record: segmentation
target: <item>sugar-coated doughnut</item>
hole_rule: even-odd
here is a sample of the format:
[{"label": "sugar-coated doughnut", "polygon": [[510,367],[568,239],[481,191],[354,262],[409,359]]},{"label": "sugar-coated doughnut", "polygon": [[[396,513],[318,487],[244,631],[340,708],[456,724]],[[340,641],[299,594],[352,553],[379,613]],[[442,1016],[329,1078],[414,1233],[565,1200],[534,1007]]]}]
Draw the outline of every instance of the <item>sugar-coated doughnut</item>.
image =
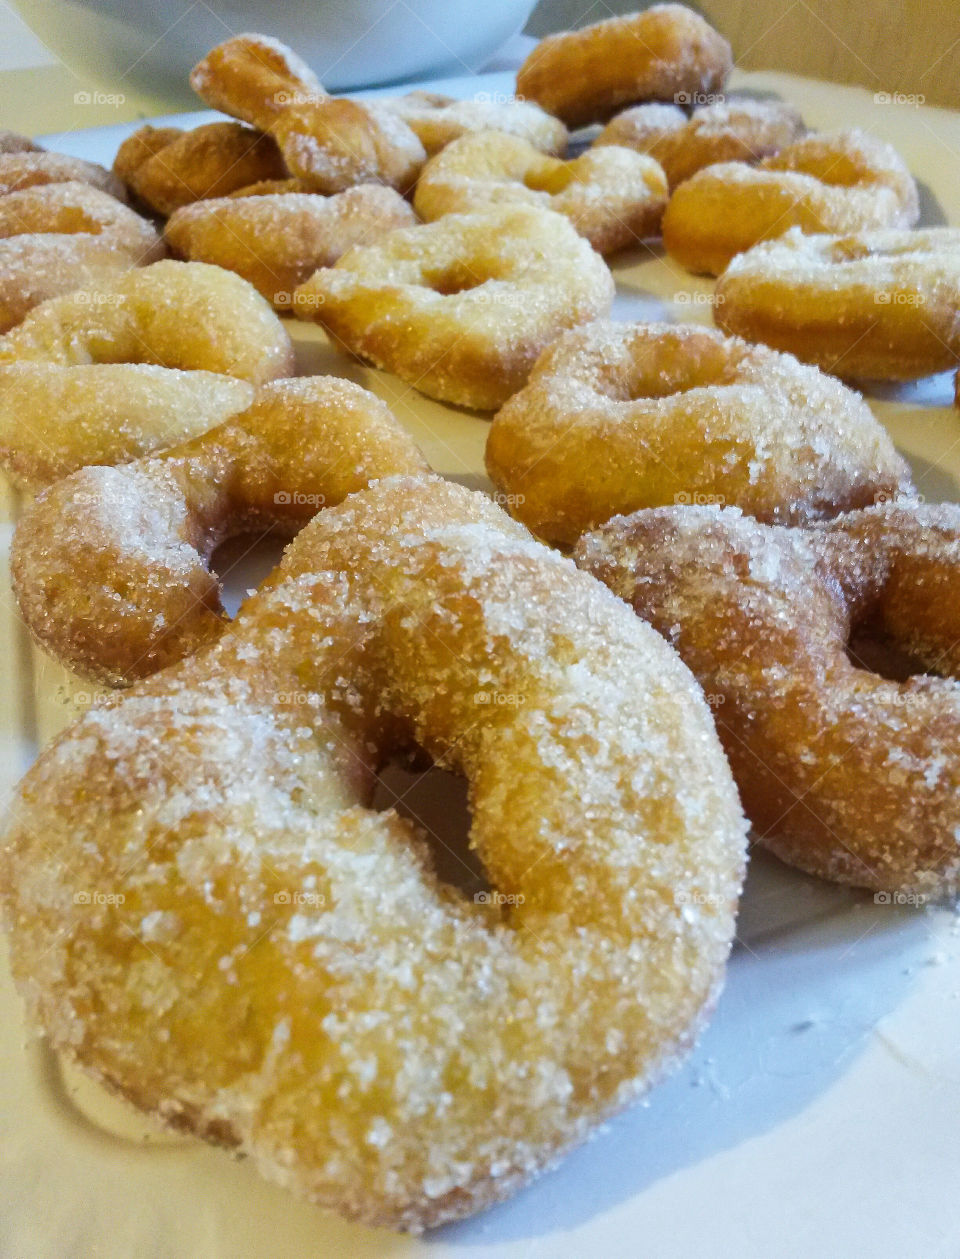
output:
[{"label": "sugar-coated doughnut", "polygon": [[32,187],[52,184],[81,183],[98,189],[122,201],[126,201],[126,193],[122,182],[113,174],[100,165],[60,153],[41,151],[0,152],[0,196]]},{"label": "sugar-coated doughnut", "polygon": [[[350,1218],[416,1232],[505,1198],[674,1066],[695,1039],[720,990],[744,860],[744,819],[701,689],[665,642],[599,583],[535,541],[484,496],[438,480],[389,479],[318,515],[295,539],[268,588],[250,599],[218,644],[88,711],[46,750],[16,792],[0,873],[13,970],[32,1022],[67,1059],[164,1122],[247,1154],[265,1176]],[[396,749],[415,744],[470,782],[471,839],[495,891],[471,899],[436,876],[422,832],[402,816],[370,808],[375,771]]]},{"label": "sugar-coated doughnut", "polygon": [[549,542],[568,543],[615,514],[677,502],[729,503],[770,522],[795,523],[830,516],[909,488],[908,468],[860,395],[795,359],[697,325],[595,323],[566,334],[544,350],[525,388],[510,398],[493,419],[486,446],[487,471],[518,518]]},{"label": "sugar-coated doughnut", "polygon": [[391,371],[427,395],[478,409],[494,409],[521,386],[540,351],[564,329],[610,312],[615,284],[605,263],[563,216],[534,207],[506,206],[476,214],[447,216],[433,223],[393,232],[375,244],[352,249],[332,267],[320,270],[294,295],[297,316],[319,322],[343,348]]},{"label": "sugar-coated doughnut", "polygon": [[780,236],[795,225],[808,233],[854,233],[868,230],[914,226],[919,216],[918,190],[910,173],[895,149],[868,133],[856,130],[809,135],[759,163],[725,162],[702,169],[675,189],[663,218],[663,241],[670,255],[692,272],[719,274],[735,255],[761,241]]},{"label": "sugar-coated doughnut", "polygon": [[135,266],[149,263],[165,255],[163,244],[154,226],[109,194],[82,182],[63,182],[29,186],[0,197],[0,334],[11,329],[41,302],[81,288],[96,288]]},{"label": "sugar-coated doughnut", "polygon": [[[714,714],[756,838],[788,863],[827,879],[883,891],[904,890],[928,899],[960,891],[960,551],[960,504],[922,505],[900,501],[876,506],[807,530],[765,526],[731,509],[681,507],[647,511],[614,520],[579,543],[576,561],[611,587],[672,643],[714,699]],[[875,671],[878,647],[885,650],[885,675]],[[905,655],[892,668],[891,651]]]},{"label": "sugar-coated doughnut", "polygon": [[426,152],[416,135],[400,116],[377,103],[361,102],[343,98],[328,99],[287,107],[273,122],[271,128],[289,172],[313,191],[332,194],[358,184],[381,183],[405,192],[411,190],[426,158]]},{"label": "sugar-coated doughnut", "polygon": [[44,362],[67,366],[88,363],[141,363],[222,373],[258,384],[292,373],[295,355],[288,334],[269,305],[248,282],[220,268],[206,264],[164,260],[127,273],[96,291],[78,292],[47,301],[30,312],[20,325],[0,338],[0,364],[21,361]]},{"label": "sugar-coated doughnut", "polygon": [[795,228],[776,240],[763,243],[735,257],[718,281],[716,318],[728,330],[786,351],[842,377],[904,380],[955,368],[960,360],[960,228],[933,228],[920,231],[879,231],[846,236],[805,235]]},{"label": "sugar-coated doughnut", "polygon": [[278,380],[261,388],[250,408],[185,444],[120,467],[89,466],[54,484],[25,512],[16,529],[10,559],[13,586],[24,622],[43,647],[79,674],[115,685],[126,685],[188,655],[217,638],[227,623],[220,600],[220,582],[208,563],[216,546],[227,537],[279,526],[293,532],[325,506],[331,506],[375,479],[394,474],[428,472],[423,455],[384,403],[354,383],[330,377]]},{"label": "sugar-coated doughnut", "polygon": [[569,162],[544,155],[526,140],[491,131],[461,136],[428,161],[418,181],[414,201],[417,212],[428,222],[451,213],[469,213],[504,204],[538,205],[565,215],[599,253],[613,252],[657,233],[669,192],[664,172],[655,160],[619,146],[587,151]]},{"label": "sugar-coated doughnut", "polygon": [[546,36],[530,53],[517,74],[518,95],[532,101],[573,127],[606,120],[620,108],[646,100],[689,100],[717,93],[723,86],[732,67],[731,45],[695,11],[678,4],[658,4],[635,14],[613,17],[579,29]]},{"label": "sugar-coated doughnut", "polygon": [[147,125],[135,132],[119,147],[113,170],[127,183],[138,199],[159,214],[166,216],[178,208],[206,198],[220,197],[258,181],[286,178],[286,167],[275,142],[271,137],[235,122],[213,122],[185,132],[172,128],[155,129]]},{"label": "sugar-coated doughnut", "polygon": [[689,114],[677,104],[649,103],[630,108],[611,120],[594,142],[594,147],[620,145],[651,156],[663,167],[672,188],[705,167],[720,162],[762,160],[799,139],[806,131],[800,115],[792,106],[780,101],[728,96],[721,100],[699,106]]},{"label": "sugar-coated doughnut", "polygon": [[301,58],[288,47],[272,37],[244,32],[229,39],[209,51],[194,68],[190,76],[190,85],[206,104],[265,131],[279,114],[290,105],[325,97],[326,93],[320,81]]},{"label": "sugar-coated doughnut", "polygon": [[227,417],[248,407],[255,390],[247,381],[203,371],[184,371],[146,364],[96,364],[67,367],[41,362],[16,362],[0,366],[0,467],[17,486],[34,491],[88,464],[118,465],[185,441],[223,422]]},{"label": "sugar-coated doughnut", "polygon": [[378,102],[399,115],[418,136],[428,155],[432,156],[461,135],[485,131],[495,131],[520,137],[542,152],[554,156],[562,156],[566,151],[568,140],[567,130],[563,123],[532,102],[517,98],[508,100],[478,99],[462,100],[417,89],[400,97],[383,100]]},{"label": "sugar-coated doughnut", "polygon": [[280,310],[292,306],[294,290],[321,267],[333,265],[349,248],[374,241],[395,228],[414,225],[418,219],[400,193],[382,185],[360,185],[330,197],[300,193],[254,195],[201,201],[175,211],[165,227],[165,239],[176,256],[216,264],[241,275]]}]

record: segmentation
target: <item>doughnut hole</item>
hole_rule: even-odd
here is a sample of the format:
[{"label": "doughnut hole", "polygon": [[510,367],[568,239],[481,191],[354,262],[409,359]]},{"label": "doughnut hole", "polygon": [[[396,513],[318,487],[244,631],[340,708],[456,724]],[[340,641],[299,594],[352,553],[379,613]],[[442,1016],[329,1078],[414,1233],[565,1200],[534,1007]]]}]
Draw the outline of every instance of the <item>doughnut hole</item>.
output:
[{"label": "doughnut hole", "polygon": [[473,290],[483,285],[490,277],[480,275],[462,260],[457,259],[442,267],[435,269],[425,269],[423,278],[425,286],[441,296],[452,296]]},{"label": "doughnut hole", "polygon": [[643,399],[659,399],[701,388],[729,384],[735,377],[735,367],[728,349],[709,331],[701,337],[685,326],[680,334],[672,335],[667,331],[655,344],[645,337],[636,337],[616,359],[598,358],[594,361],[592,385],[603,396],[617,402],[634,402]]},{"label": "doughnut hole", "polygon": [[538,192],[544,192],[552,196],[561,193],[573,183],[578,181],[578,172],[571,163],[546,161],[539,165],[533,166],[524,173],[522,181],[526,188]]}]

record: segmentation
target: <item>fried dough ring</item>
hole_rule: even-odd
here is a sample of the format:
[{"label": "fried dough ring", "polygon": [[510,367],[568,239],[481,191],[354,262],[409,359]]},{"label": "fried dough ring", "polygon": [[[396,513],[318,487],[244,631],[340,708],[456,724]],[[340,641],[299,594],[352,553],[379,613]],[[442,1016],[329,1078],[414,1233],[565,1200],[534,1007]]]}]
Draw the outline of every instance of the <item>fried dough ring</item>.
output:
[{"label": "fried dough ring", "polygon": [[208,198],[220,197],[258,181],[284,178],[287,174],[284,162],[274,141],[268,136],[234,122],[213,122],[186,132],[171,128],[154,129],[148,126],[133,134],[120,146],[114,164],[114,171],[121,176],[140,200],[159,214],[167,216],[180,207]]},{"label": "fried dough ring", "polygon": [[591,150],[568,162],[545,156],[525,140],[495,132],[483,132],[456,139],[426,164],[418,182],[414,200],[416,211],[428,222],[452,213],[469,213],[504,204],[538,205],[565,215],[599,253],[610,253],[657,233],[669,192],[664,174],[655,160],[619,147]]},{"label": "fried dough ring", "polygon": [[421,473],[430,470],[419,450],[384,403],[352,382],[327,377],[282,380],[262,387],[249,409],[183,445],[118,468],[89,466],[54,484],[26,511],[15,531],[10,560],[13,587],[25,623],[44,648],[77,673],[116,686],[127,685],[189,655],[219,637],[228,623],[220,601],[221,585],[209,562],[216,547],[228,536],[279,527],[292,534],[323,506],[332,506],[375,479],[398,473]]},{"label": "fried dough ring", "polygon": [[32,187],[54,184],[75,183],[86,184],[110,195],[120,201],[126,201],[126,191],[120,179],[102,166],[64,154],[40,150],[36,151],[0,152],[0,196]]},{"label": "fried dough ring", "polygon": [[688,99],[719,92],[732,68],[731,45],[698,14],[679,4],[659,4],[635,14],[610,18],[582,28],[547,36],[530,53],[517,74],[517,95],[537,103],[571,127],[604,121],[621,108],[645,100],[674,100],[679,96]]},{"label": "fried dough ring", "polygon": [[295,290],[320,267],[330,266],[350,248],[376,240],[390,230],[415,224],[418,220],[406,201],[395,190],[379,185],[361,185],[329,198],[320,195],[299,193],[256,195],[203,201],[176,211],[165,227],[165,240],[179,257],[216,264],[241,275],[278,309],[290,308]]},{"label": "fried dough ring", "polygon": [[[605,582],[673,643],[715,701],[717,724],[757,839],[787,862],[822,878],[883,891],[910,891],[927,898],[956,894],[960,883],[960,687],[960,598],[960,506],[894,503],[852,513],[810,531],[770,528],[728,509],[666,508],[612,521],[578,545],[577,562]],[[872,671],[850,636],[862,627],[915,662],[906,681],[893,681]]]},{"label": "fried dough ring", "polygon": [[34,491],[89,464],[121,464],[180,443],[207,431],[250,404],[254,391],[250,384],[230,376],[201,371],[184,371],[140,364],[100,364],[66,367],[40,362],[21,362],[0,366],[0,466],[16,486]]},{"label": "fried dough ring", "polygon": [[282,111],[290,105],[324,98],[327,94],[319,80],[302,59],[287,46],[268,36],[246,33],[231,38],[209,51],[194,68],[190,76],[190,85],[206,104],[265,131]]},{"label": "fried dough ring", "polygon": [[719,274],[737,254],[766,239],[778,237],[795,225],[807,233],[853,233],[875,229],[911,227],[919,217],[918,191],[911,175],[894,148],[867,133],[856,130],[808,136],[755,165],[738,162],[716,164],[700,171],[675,189],[663,219],[663,241],[670,255],[692,272]]},{"label": "fried dough ring", "polygon": [[84,183],[54,183],[27,187],[0,197],[0,334],[11,329],[40,303],[81,288],[97,288],[116,279],[120,273],[162,257],[166,251],[153,225],[110,195]]},{"label": "fried dough ring", "polygon": [[763,243],[735,257],[718,282],[716,318],[728,330],[786,351],[841,377],[904,380],[955,368],[960,360],[960,228],[936,228],[919,231],[886,231],[847,236],[807,236],[794,229],[773,242]]},{"label": "fried dough ring", "polygon": [[294,294],[296,315],[320,323],[342,347],[390,371],[429,396],[478,409],[494,409],[522,385],[539,352],[563,330],[609,312],[615,286],[606,264],[560,215],[528,206],[504,206],[481,214],[448,216],[434,223],[394,232],[375,244],[352,249],[331,268],[320,270]]},{"label": "fried dough ring", "polygon": [[331,195],[359,184],[380,182],[403,192],[411,190],[426,159],[426,152],[415,134],[397,114],[377,103],[364,103],[344,98],[328,98],[321,101],[290,106],[277,116],[271,128],[289,172],[313,191]]},{"label": "fried dough ring", "polygon": [[585,531],[620,513],[676,502],[715,502],[733,504],[765,521],[793,523],[830,516],[909,488],[908,468],[862,398],[834,380],[791,358],[699,325],[596,323],[566,334],[548,347],[535,366],[527,385],[495,415],[487,439],[486,466],[493,481],[507,496],[511,512],[545,540],[571,544]]},{"label": "fried dough ring", "polygon": [[747,97],[729,97],[694,109],[690,115],[677,105],[658,103],[643,104],[627,110],[612,119],[594,142],[594,147],[617,145],[650,155],[661,164],[672,189],[707,165],[732,161],[757,161],[774,154],[804,135],[805,127],[799,114],[791,105],[775,100],[759,100]]},{"label": "fried dough ring", "polygon": [[[675,1065],[698,1034],[721,986],[743,866],[744,826],[735,790],[699,688],[666,643],[594,580],[534,541],[483,496],[446,482],[390,479],[317,516],[290,547],[271,587],[250,600],[218,644],[87,713],[43,754],[18,791],[0,877],[15,976],[32,1020],[68,1058],[160,1120],[250,1155],[262,1174],[352,1219],[414,1231],[466,1215],[510,1194]],[[393,749],[412,740],[470,782],[472,841],[496,890],[477,904],[436,876],[420,833],[403,817],[370,809],[374,772]],[[515,705],[477,704],[479,694],[517,696]]]},{"label": "fried dough ring", "polygon": [[252,286],[228,271],[204,264],[165,260],[125,274],[97,292],[74,293],[48,301],[31,311],[21,324],[0,339],[0,363],[31,361],[69,366],[86,363],[142,363],[227,374],[257,384],[291,374],[294,364],[293,346],[279,319]]},{"label": "fried dough ring", "polygon": [[531,102],[520,99],[501,101],[477,99],[462,100],[434,93],[417,90],[400,97],[383,100],[379,103],[401,117],[420,139],[428,156],[432,156],[462,135],[491,130],[520,137],[545,154],[560,157],[566,152],[568,141],[567,129],[562,122]]}]

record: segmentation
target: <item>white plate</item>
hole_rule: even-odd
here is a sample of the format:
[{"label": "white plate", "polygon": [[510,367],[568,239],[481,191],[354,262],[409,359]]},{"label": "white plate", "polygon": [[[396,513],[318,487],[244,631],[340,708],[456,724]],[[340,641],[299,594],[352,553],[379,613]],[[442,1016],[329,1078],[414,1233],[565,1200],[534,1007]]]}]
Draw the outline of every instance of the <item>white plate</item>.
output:
[{"label": "white plate", "polygon": [[[805,878],[760,854],[752,862],[728,984],[712,1026],[684,1069],[513,1201],[418,1241],[346,1224],[261,1181],[249,1167],[197,1142],[166,1135],[61,1064],[41,1046],[24,1047],[20,1007],[3,963],[0,984],[0,1255],[23,1259],[185,1257],[256,1259],[340,1256],[603,1257],[817,1259],[960,1256],[960,1196],[957,1185],[960,1114],[960,920],[946,910],[905,911]],[[925,186],[925,222],[960,221],[960,115],[874,104],[869,93],[778,75],[741,75],[737,86],[782,94],[800,105],[812,126],[864,125],[897,144]],[[381,394],[411,429],[438,471],[472,485],[486,485],[482,461],[487,421],[425,399],[386,373],[371,371],[333,352],[317,329],[293,323],[301,371],[347,375]],[[29,649],[5,591],[2,655],[6,789],[33,757],[39,742],[61,727],[90,691]],[[952,408],[950,379],[942,376],[870,401],[914,466],[920,489],[931,500],[960,497],[960,413]],[[694,280],[651,249],[616,258],[618,319],[650,315],[710,323],[710,283]],[[462,829],[462,794],[441,776],[432,776],[411,803],[419,816],[446,831]],[[78,156],[109,163],[128,126],[52,137],[50,143]],[[512,76],[492,75],[425,86],[458,94],[510,92]],[[258,579],[246,568],[233,583],[240,589]]]}]

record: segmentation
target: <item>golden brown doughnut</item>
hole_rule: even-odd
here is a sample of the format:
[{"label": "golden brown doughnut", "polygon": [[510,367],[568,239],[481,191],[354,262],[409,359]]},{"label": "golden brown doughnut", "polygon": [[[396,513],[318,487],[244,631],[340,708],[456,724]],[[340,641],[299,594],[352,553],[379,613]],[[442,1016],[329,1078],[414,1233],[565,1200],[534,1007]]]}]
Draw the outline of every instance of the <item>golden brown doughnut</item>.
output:
[{"label": "golden brown doughnut", "polygon": [[429,471],[421,452],[384,403],[352,382],[329,377],[278,380],[261,388],[250,408],[185,444],[121,467],[87,466],[49,487],[24,514],[15,530],[10,562],[14,590],[24,622],[41,645],[75,672],[114,685],[127,685],[189,655],[218,637],[228,623],[220,601],[221,584],[209,561],[219,543],[230,536],[281,527],[292,533],[320,510],[385,475]]},{"label": "golden brown doughnut", "polygon": [[796,523],[829,516],[909,488],[909,471],[863,399],[834,380],[792,358],[697,325],[595,323],[565,334],[546,349],[534,367],[526,387],[509,399],[493,419],[486,446],[487,471],[518,518],[546,540],[566,544],[618,513],[675,502],[732,504],[768,522]]},{"label": "golden brown doughnut", "polygon": [[719,274],[735,255],[763,240],[780,236],[794,225],[809,233],[854,233],[868,230],[913,226],[919,215],[918,191],[911,175],[895,149],[868,133],[855,130],[808,136],[755,165],[739,162],[721,163],[703,169],[675,189],[663,218],[663,239],[669,254],[689,270],[700,273]]},{"label": "golden brown doughnut", "polygon": [[194,68],[190,76],[190,85],[206,104],[265,131],[279,114],[290,105],[323,98],[327,95],[321,83],[301,58],[288,47],[268,36],[248,33],[230,38],[208,52]]},{"label": "golden brown doughnut", "polygon": [[74,182],[36,185],[0,197],[0,334],[11,329],[40,303],[78,289],[97,289],[131,268],[163,258],[165,248],[153,225],[110,195],[87,184]]},{"label": "golden brown doughnut", "polygon": [[32,187],[54,184],[75,183],[86,184],[125,202],[126,192],[121,180],[102,166],[60,153],[41,151],[0,152],[0,196]]},{"label": "golden brown doughnut", "polygon": [[[757,839],[787,862],[820,877],[882,891],[908,891],[926,899],[956,894],[960,885],[960,603],[960,505],[922,505],[900,501],[869,508],[809,530],[768,527],[727,508],[665,508],[616,519],[579,542],[576,561],[611,587],[674,644],[715,702],[717,725]],[[870,666],[877,646],[907,655],[900,668],[881,676]]]},{"label": "golden brown doughnut", "polygon": [[716,318],[725,328],[755,341],[761,341],[842,377],[904,380],[955,368],[960,360],[960,228],[936,228],[919,231],[879,231],[847,236],[805,235],[795,228],[773,242],[763,243],[735,257],[718,281]]},{"label": "golden brown doughnut", "polygon": [[485,131],[495,131],[520,137],[540,151],[553,156],[562,156],[566,151],[568,140],[567,128],[561,122],[531,102],[520,99],[500,100],[479,98],[462,100],[438,94],[418,90],[378,102],[400,116],[417,135],[429,156],[433,156],[448,144],[462,135]]},{"label": "golden brown doughnut", "polygon": [[[235,199],[250,196],[260,196],[295,193],[310,193],[311,191],[301,180],[292,177],[284,179],[261,180],[232,191],[226,195],[228,199]],[[322,194],[313,193],[310,195],[322,196]]]},{"label": "golden brown doughnut", "polygon": [[434,223],[392,232],[376,244],[352,248],[332,268],[321,269],[294,294],[297,317],[320,323],[343,348],[391,371],[427,395],[477,409],[494,409],[522,385],[539,352],[564,329],[610,312],[615,287],[607,266],[563,216],[533,206],[504,206],[478,214],[447,216]]},{"label": "golden brown doughnut", "polygon": [[330,195],[363,183],[382,183],[403,192],[412,189],[427,155],[416,135],[398,115],[378,103],[363,103],[344,98],[328,98],[323,100],[290,106],[276,117],[271,128],[290,173],[313,191]]},{"label": "golden brown doughnut", "polygon": [[470,213],[509,203],[538,205],[565,215],[599,253],[613,252],[657,233],[669,192],[664,174],[655,160],[620,147],[591,150],[568,162],[546,156],[523,139],[491,131],[464,135],[427,162],[417,184],[413,205],[423,219],[430,221],[451,213]]},{"label": "golden brown doughnut", "polygon": [[732,67],[731,45],[696,12],[679,4],[659,4],[638,13],[606,19],[577,30],[548,35],[530,53],[517,74],[517,95],[535,102],[572,127],[605,121],[618,109],[645,100],[695,99],[721,90]]},{"label": "golden brown doughnut", "polygon": [[[16,793],[0,873],[13,970],[31,1022],[69,1060],[163,1122],[248,1155],[263,1175],[352,1219],[414,1231],[467,1215],[510,1194],[675,1066],[699,1033],[723,982],[744,858],[744,825],[735,789],[700,688],[663,640],[592,578],[536,542],[484,496],[444,481],[391,478],[318,515],[292,544],[270,586],[247,602],[218,644],[90,710],[44,752]],[[414,742],[470,782],[471,838],[495,891],[473,900],[436,876],[422,832],[396,813],[370,807],[375,771],[394,751]],[[514,704],[478,703],[478,695],[512,695]]]},{"label": "golden brown doughnut", "polygon": [[802,119],[793,107],[781,101],[729,96],[722,100],[696,107],[690,115],[678,105],[651,102],[628,109],[611,120],[594,142],[594,146],[619,145],[653,156],[663,168],[672,189],[704,167],[721,162],[762,160],[799,139],[806,132]]},{"label": "golden brown doughnut", "polygon": [[219,197],[259,181],[285,178],[287,171],[276,144],[270,137],[234,122],[213,122],[186,132],[171,128],[154,129],[147,126],[134,133],[119,147],[113,170],[124,179],[139,200],[161,215],[167,216],[180,207],[207,198]]},{"label": "golden brown doughnut", "polygon": [[50,300],[32,310],[19,326],[0,338],[0,363],[31,361],[68,366],[87,363],[143,363],[221,373],[257,384],[292,374],[295,354],[286,330],[265,300],[247,282],[225,270],[204,264],[165,260],[124,274],[99,290],[75,293]]},{"label": "golden brown doughnut", "polygon": [[88,464],[121,464],[187,440],[214,427],[250,404],[254,391],[249,382],[204,371],[184,371],[143,364],[96,364],[67,367],[41,362],[17,362],[0,366],[0,466],[17,487],[36,490]]},{"label": "golden brown doughnut", "polygon": [[415,224],[418,219],[400,193],[381,185],[360,185],[331,197],[301,193],[271,194],[207,200],[176,210],[165,227],[165,239],[176,256],[216,264],[243,276],[279,310],[292,306],[294,290],[320,267],[331,265],[351,247],[372,242],[392,229]]}]

